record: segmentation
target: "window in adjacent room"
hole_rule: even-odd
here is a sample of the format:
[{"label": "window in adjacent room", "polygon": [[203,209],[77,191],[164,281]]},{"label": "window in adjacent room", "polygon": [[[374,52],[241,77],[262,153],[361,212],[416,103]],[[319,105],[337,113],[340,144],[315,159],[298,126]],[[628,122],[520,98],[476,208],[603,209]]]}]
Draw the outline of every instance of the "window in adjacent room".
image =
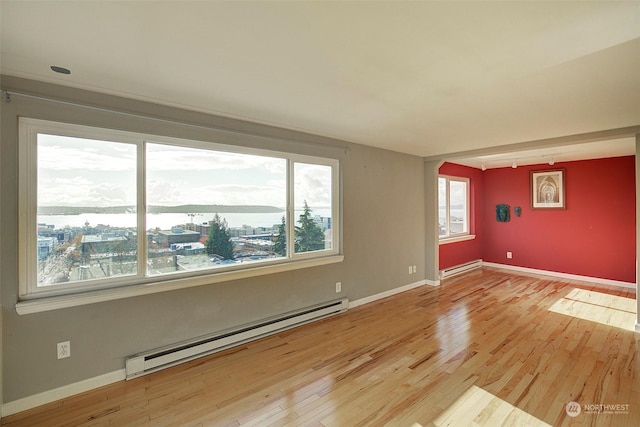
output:
[{"label": "window in adjacent room", "polygon": [[440,239],[452,238],[469,234],[469,179],[465,178],[446,176],[441,175],[438,179],[438,195],[439,217],[439,235]]}]

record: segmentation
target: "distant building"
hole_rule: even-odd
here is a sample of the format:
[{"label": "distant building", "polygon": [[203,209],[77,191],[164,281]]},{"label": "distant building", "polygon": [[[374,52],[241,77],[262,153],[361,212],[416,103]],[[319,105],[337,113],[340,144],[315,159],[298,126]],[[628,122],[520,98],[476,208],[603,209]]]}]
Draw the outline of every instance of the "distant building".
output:
[{"label": "distant building", "polygon": [[260,235],[264,234],[277,232],[278,228],[278,224],[271,227],[253,227],[248,225],[244,225],[241,227],[234,227],[229,229],[230,237],[236,237],[251,236]]},{"label": "distant building", "polygon": [[184,256],[196,255],[204,252],[205,246],[203,243],[197,242],[192,242],[188,243],[175,243],[170,245],[170,249],[178,255],[186,255]]},{"label": "distant building", "polygon": [[321,231],[325,231],[332,228],[332,218],[330,217],[323,217],[316,215],[313,219],[316,224],[323,230]]},{"label": "distant building", "polygon": [[195,231],[199,233],[201,237],[208,237],[208,234],[211,226],[207,221],[206,223],[198,224],[195,227]]},{"label": "distant building", "polygon": [[40,260],[45,259],[52,255],[55,250],[57,242],[57,239],[53,237],[44,237],[38,236],[37,242],[38,246],[38,257]]},{"label": "distant building", "polygon": [[99,235],[83,235],[80,247],[81,256],[84,263],[87,263],[91,256],[91,255],[104,254],[123,253],[135,248],[135,236],[133,236],[133,241],[129,245],[130,239],[121,233],[104,233]]},{"label": "distant building", "polygon": [[170,230],[164,230],[158,231],[157,236],[157,241],[158,245],[162,248],[170,248],[172,245],[177,244],[192,243],[199,242],[202,233],[196,231],[186,230],[180,227],[174,227]]},{"label": "distant building", "polygon": [[55,229],[55,225],[46,224],[42,223],[38,223],[38,237],[55,237],[59,243],[65,242],[71,240],[70,234],[70,230],[60,229]]}]

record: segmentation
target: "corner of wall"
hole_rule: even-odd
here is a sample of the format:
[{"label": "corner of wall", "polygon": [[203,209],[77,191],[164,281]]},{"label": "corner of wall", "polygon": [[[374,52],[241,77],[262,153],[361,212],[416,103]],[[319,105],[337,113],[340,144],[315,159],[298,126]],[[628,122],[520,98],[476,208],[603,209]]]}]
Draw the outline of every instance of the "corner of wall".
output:
[{"label": "corner of wall", "polygon": [[636,183],[635,187],[636,203],[636,302],[637,306],[636,315],[637,316],[635,330],[640,332],[640,278],[638,274],[638,262],[637,255],[640,248],[640,155],[640,134],[636,134],[635,167],[635,175]]},{"label": "corner of wall", "polygon": [[425,199],[425,279],[428,284],[439,282],[439,253],[438,230],[438,170],[443,161],[424,161]]}]

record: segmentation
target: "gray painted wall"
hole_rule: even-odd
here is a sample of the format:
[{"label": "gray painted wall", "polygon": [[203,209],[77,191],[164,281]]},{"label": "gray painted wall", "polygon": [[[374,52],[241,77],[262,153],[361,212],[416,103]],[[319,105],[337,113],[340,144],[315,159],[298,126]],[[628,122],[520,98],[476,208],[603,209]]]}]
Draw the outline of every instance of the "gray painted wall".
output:
[{"label": "gray painted wall", "polygon": [[[18,147],[17,116],[61,121],[201,140],[213,140],[214,133],[204,128],[164,123],[100,110],[18,96],[2,106],[0,211],[1,223],[0,278],[2,310],[3,366],[4,403],[124,368],[125,356],[335,298],[335,282],[342,281],[343,294],[353,301],[422,280],[425,276],[425,189],[424,164],[421,158],[270,127],[152,104],[3,76],[3,88],[151,116],[280,138],[284,141],[254,140],[249,145],[304,154],[339,158],[341,162],[343,197],[343,262],[324,266],[46,312],[19,316],[14,309],[18,294],[17,256],[18,193]],[[71,340],[71,359],[56,360],[56,342]],[[409,276],[407,266],[416,264],[418,273]],[[242,138],[232,137],[233,142],[241,143]]]}]

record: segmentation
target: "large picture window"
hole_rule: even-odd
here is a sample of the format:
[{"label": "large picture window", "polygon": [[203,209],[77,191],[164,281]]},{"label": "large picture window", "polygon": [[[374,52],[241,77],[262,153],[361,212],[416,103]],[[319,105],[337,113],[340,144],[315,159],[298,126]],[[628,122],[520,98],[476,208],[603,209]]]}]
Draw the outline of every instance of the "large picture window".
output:
[{"label": "large picture window", "polygon": [[194,141],[175,139],[28,119],[20,119],[21,249],[21,297],[56,295],[132,285],[148,285],[171,279],[200,277],[221,272],[226,274],[258,267],[267,267],[338,254],[336,218],[338,210],[338,160],[312,157]]},{"label": "large picture window", "polygon": [[444,239],[462,236],[469,234],[469,180],[464,178],[445,176],[439,176],[438,181],[439,228],[439,235],[440,239]]}]

